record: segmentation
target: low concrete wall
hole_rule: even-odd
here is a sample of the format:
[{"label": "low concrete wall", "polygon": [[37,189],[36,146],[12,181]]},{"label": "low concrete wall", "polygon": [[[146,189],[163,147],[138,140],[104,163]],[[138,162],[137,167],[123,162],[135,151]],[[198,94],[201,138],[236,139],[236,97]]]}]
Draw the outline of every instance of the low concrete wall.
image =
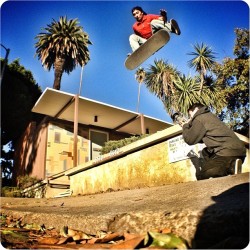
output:
[{"label": "low concrete wall", "polygon": [[120,190],[163,185],[168,184],[191,181],[196,180],[194,170],[190,161],[191,160],[186,160],[171,164],[168,163],[167,147],[167,143],[165,142],[136,152],[115,160],[84,171],[70,177],[71,189],[73,191],[73,195],[82,194],[88,194],[114,190]]},{"label": "low concrete wall", "polygon": [[[74,195],[83,194],[90,194],[115,190],[121,190],[164,185],[192,181],[196,181],[195,172],[195,168],[190,159],[185,159],[170,163],[169,160],[169,155],[168,140],[180,135],[182,131],[180,127],[176,125],[121,148],[118,150],[102,156],[100,158],[66,171],[65,174],[70,177],[70,188]],[[249,172],[248,156],[244,163],[242,172]]]}]

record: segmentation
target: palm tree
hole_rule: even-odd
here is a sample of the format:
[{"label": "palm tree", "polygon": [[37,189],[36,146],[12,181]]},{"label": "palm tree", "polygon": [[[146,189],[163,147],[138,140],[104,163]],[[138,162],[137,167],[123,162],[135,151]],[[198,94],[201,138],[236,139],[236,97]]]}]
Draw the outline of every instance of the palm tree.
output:
[{"label": "palm tree", "polygon": [[176,93],[175,82],[178,80],[180,73],[174,66],[169,64],[161,59],[162,60],[155,60],[154,63],[156,65],[151,65],[146,73],[144,82],[147,88],[153,93],[160,99],[161,99],[164,104],[165,105],[167,110],[170,111],[173,103],[175,102],[175,91]]},{"label": "palm tree", "polygon": [[137,112],[139,112],[140,95],[141,84],[142,84],[145,78],[145,76],[146,72],[145,72],[144,68],[141,68],[141,67],[137,69],[135,74],[135,78],[139,84],[138,89],[137,108]]},{"label": "palm tree", "polygon": [[187,114],[187,111],[188,107],[194,103],[199,102],[198,100],[198,96],[197,94],[199,90],[199,83],[193,78],[189,76],[187,77],[184,75],[182,75],[176,82],[176,102],[177,103],[173,104],[173,112],[177,110],[182,113]]},{"label": "palm tree", "polygon": [[187,115],[188,106],[189,107],[194,103],[198,102],[217,110],[218,110],[222,109],[225,105],[225,99],[224,101],[221,97],[220,99],[220,93],[217,88],[218,87],[212,86],[212,80],[210,77],[210,86],[204,86],[201,94],[199,94],[200,90],[200,77],[198,76],[193,78],[189,76],[182,75],[182,76],[177,79],[179,80],[175,82],[176,92],[176,99],[175,97],[176,102],[172,105],[174,111],[177,110]]},{"label": "palm tree", "polygon": [[41,60],[42,64],[46,69],[50,70],[53,65],[54,71],[54,81],[53,88],[59,90],[61,83],[61,79],[63,72],[69,73],[73,71],[78,64],[82,67],[87,64],[90,59],[88,47],[89,44],[92,44],[89,39],[89,36],[84,32],[82,27],[77,24],[79,24],[78,19],[67,20],[67,17],[60,17],[58,22],[53,19],[52,23],[43,28],[44,32],[39,33],[35,38],[39,40],[35,43],[36,51],[36,55],[38,55],[38,59]]},{"label": "palm tree", "polygon": [[215,58],[214,54],[215,54],[210,47],[202,43],[201,44],[201,45],[198,44],[194,45],[194,52],[188,53],[188,55],[190,55],[194,56],[194,58],[188,61],[188,63],[189,67],[194,68],[200,75],[201,80],[200,85],[199,95],[201,95],[203,89],[204,83],[204,79],[207,71],[210,70],[215,63]]},{"label": "palm tree", "polygon": [[155,65],[151,65],[146,72],[145,78],[144,82],[147,88],[159,98],[161,99],[169,115],[172,116],[175,112],[179,112],[183,113],[187,116],[187,111],[189,106],[194,103],[198,102],[202,103],[207,106],[211,107],[215,107],[216,110],[221,109],[225,105],[224,101],[220,97],[220,92],[214,82],[212,78],[205,76],[205,80],[209,83],[203,87],[203,90],[200,94],[200,83],[201,81],[200,76],[193,77],[183,75],[173,66],[162,60],[155,60]]}]

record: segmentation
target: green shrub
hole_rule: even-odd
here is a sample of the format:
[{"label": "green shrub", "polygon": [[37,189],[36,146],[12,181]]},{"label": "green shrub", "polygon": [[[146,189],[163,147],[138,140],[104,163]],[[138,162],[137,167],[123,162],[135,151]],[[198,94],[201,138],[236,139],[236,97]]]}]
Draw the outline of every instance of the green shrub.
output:
[{"label": "green shrub", "polygon": [[[18,183],[17,187],[13,187],[7,186],[2,187],[1,192],[1,196],[6,197],[22,197],[22,191],[26,188],[33,185],[39,181],[41,181],[37,178],[26,175],[24,176],[18,176],[17,179]],[[29,197],[34,197],[35,194],[33,190],[32,189],[29,193]]]},{"label": "green shrub", "polygon": [[27,176],[29,175],[25,175],[23,176],[18,176],[17,179],[18,183],[18,187],[21,189],[24,189],[35,184],[36,183],[40,181],[37,177]]},{"label": "green shrub", "polygon": [[101,155],[105,154],[122,147],[148,136],[148,134],[144,134],[146,135],[136,136],[134,136],[127,138],[115,141],[114,140],[106,142],[104,146],[102,147],[101,151]]},{"label": "green shrub", "polygon": [[20,197],[22,196],[21,191],[19,188],[15,187],[4,186],[1,190],[1,196],[6,197]]}]

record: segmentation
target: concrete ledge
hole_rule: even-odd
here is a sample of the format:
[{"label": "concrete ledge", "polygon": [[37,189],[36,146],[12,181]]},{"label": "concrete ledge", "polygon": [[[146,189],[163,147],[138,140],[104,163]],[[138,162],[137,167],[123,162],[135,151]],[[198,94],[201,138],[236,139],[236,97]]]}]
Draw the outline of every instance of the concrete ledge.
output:
[{"label": "concrete ledge", "polygon": [[2,212],[20,217],[24,216],[24,222],[31,223],[45,224],[46,227],[53,226],[59,229],[66,225],[72,228],[95,234],[97,230],[116,231],[127,231],[140,233],[157,228],[170,228],[177,234],[185,238],[193,248],[206,249],[217,244],[225,244],[217,248],[231,249],[233,244],[238,244],[232,248],[240,249],[244,248],[249,241],[249,173],[242,174],[194,182],[190,182],[164,186],[98,194],[75,197],[65,197],[57,199],[42,199],[8,198],[2,197]]}]

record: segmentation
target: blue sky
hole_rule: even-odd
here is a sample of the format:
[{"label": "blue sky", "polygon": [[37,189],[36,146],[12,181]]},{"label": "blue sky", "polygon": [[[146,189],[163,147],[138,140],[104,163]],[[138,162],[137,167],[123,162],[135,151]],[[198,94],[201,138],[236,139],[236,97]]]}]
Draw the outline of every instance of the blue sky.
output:
[{"label": "blue sky", "polygon": [[[203,42],[212,48],[217,54],[217,59],[220,63],[224,57],[233,57],[233,49],[235,37],[234,28],[249,28],[249,6],[244,1],[45,1],[7,1],[1,5],[1,44],[10,49],[9,62],[19,58],[22,65],[33,73],[35,79],[42,89],[53,86],[54,73],[52,69],[49,73],[44,69],[35,54],[35,36],[54,19],[58,21],[60,16],[66,16],[70,19],[78,18],[80,24],[89,35],[93,45],[89,46],[91,61],[84,67],[83,74],[81,95],[85,97],[130,110],[136,111],[137,104],[138,84],[135,79],[135,70],[131,71],[125,68],[124,63],[127,53],[131,51],[128,40],[129,35],[133,32],[132,27],[134,19],[131,13],[131,8],[139,4],[147,13],[158,14],[162,8],[167,10],[168,18],[173,18],[177,20],[182,32],[180,36],[172,34],[169,43],[162,49],[156,53],[141,66],[146,68],[153,63],[155,59],[163,59],[174,66],[184,74],[195,75],[186,63],[192,58],[186,54],[194,50],[192,45]],[[140,112],[153,117],[167,121],[171,121],[160,101],[143,86],[141,90]],[[81,69],[79,67],[68,75],[64,73],[61,84],[61,90],[75,94],[79,91]],[[1,57],[5,57],[5,51],[1,46]]]}]

